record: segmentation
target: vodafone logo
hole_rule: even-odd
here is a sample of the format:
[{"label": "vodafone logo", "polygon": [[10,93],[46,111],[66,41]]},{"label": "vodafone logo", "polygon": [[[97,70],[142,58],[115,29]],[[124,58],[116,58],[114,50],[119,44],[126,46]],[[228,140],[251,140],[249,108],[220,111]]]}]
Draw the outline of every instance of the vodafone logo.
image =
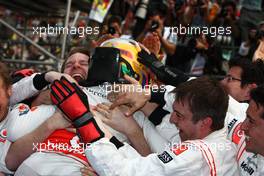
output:
[{"label": "vodafone logo", "polygon": [[241,138],[244,134],[244,132],[240,129],[241,127],[242,122],[241,124],[240,122],[234,130],[232,137],[232,141],[236,144],[238,144]]},{"label": "vodafone logo", "polygon": [[5,143],[7,135],[7,131],[8,130],[5,129],[1,130],[0,135],[0,143]]},{"label": "vodafone logo", "polygon": [[21,104],[18,108],[19,112],[19,116],[21,116],[27,114],[29,111],[29,107],[27,105],[23,104]]},{"label": "vodafone logo", "polygon": [[177,146],[177,147],[172,149],[172,150],[175,155],[179,155],[185,151],[188,150],[188,146],[183,144],[184,145]]}]

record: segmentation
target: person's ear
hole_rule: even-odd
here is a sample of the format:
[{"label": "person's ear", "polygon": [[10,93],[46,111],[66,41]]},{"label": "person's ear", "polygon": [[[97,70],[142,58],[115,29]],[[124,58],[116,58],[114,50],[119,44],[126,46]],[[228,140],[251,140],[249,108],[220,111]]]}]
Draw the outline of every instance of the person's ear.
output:
[{"label": "person's ear", "polygon": [[206,118],[202,120],[201,126],[204,128],[208,127],[211,128],[213,122],[211,117],[206,117]]},{"label": "person's ear", "polygon": [[257,84],[253,83],[249,84],[247,86],[247,94],[246,95],[247,99],[250,99],[250,93],[253,89],[257,88]]},{"label": "person's ear", "polygon": [[253,84],[249,84],[251,90],[257,88],[257,84],[255,83],[251,83]]}]

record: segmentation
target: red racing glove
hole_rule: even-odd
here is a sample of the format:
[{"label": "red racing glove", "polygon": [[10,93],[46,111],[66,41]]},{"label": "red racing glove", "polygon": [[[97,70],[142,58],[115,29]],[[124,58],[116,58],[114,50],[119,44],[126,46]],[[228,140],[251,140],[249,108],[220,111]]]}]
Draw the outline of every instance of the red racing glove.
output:
[{"label": "red racing glove", "polygon": [[91,143],[104,137],[104,133],[101,131],[89,109],[89,105],[88,100],[86,94],[74,83],[70,83],[64,76],[59,80],[55,80],[51,86],[51,99],[54,104],[67,116],[72,123],[75,128],[77,128],[77,132],[82,142],[86,143]]}]

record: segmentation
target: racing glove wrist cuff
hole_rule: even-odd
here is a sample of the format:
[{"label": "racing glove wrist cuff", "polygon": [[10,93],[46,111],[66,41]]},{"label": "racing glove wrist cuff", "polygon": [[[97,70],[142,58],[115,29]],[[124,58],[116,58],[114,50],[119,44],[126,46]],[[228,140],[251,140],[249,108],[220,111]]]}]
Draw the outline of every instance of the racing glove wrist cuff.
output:
[{"label": "racing glove wrist cuff", "polygon": [[114,136],[110,138],[110,142],[114,144],[116,147],[118,149],[123,146],[125,145]]},{"label": "racing glove wrist cuff", "polygon": [[85,144],[90,143],[92,143],[104,137],[105,135],[98,125],[97,124],[94,118],[93,117],[87,120],[86,118],[86,122],[82,122],[86,124],[80,124],[81,126],[77,128],[78,136],[80,137],[81,141],[85,143]]},{"label": "racing glove wrist cuff", "polygon": [[162,121],[163,118],[168,114],[169,114],[169,112],[165,110],[164,110],[162,105],[159,106],[150,114],[148,118],[155,126],[159,125]]},{"label": "racing glove wrist cuff", "polygon": [[33,83],[34,87],[38,90],[41,90],[45,87],[50,84],[49,82],[45,80],[45,76],[46,72],[41,74],[36,74],[33,79]]},{"label": "racing glove wrist cuff", "polygon": [[165,105],[165,103],[166,103],[164,99],[165,91],[160,92],[162,91],[153,91],[151,88],[151,95],[150,102],[157,103],[161,105]]}]

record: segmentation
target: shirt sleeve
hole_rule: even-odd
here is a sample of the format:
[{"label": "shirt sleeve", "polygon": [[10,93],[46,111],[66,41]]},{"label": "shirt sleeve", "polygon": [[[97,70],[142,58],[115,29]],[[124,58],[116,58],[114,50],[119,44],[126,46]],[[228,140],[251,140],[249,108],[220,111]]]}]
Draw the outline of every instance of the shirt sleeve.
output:
[{"label": "shirt sleeve", "polygon": [[188,175],[192,175],[194,173],[198,175],[202,174],[201,170],[206,173],[208,173],[207,167],[202,155],[200,151],[186,148],[183,148],[174,152],[170,150],[164,151],[160,154],[153,153],[145,157],[140,156],[132,147],[126,144],[122,147],[118,149],[106,138],[103,138],[98,141],[90,145],[90,147],[86,149],[85,153],[87,158],[91,164],[98,174],[102,176],[107,175],[124,175],[128,176],[141,175],[153,175],[157,176],[164,175],[171,175],[175,174],[184,176]]},{"label": "shirt sleeve", "polygon": [[137,122],[140,127],[142,128],[144,136],[152,152],[158,152],[163,151],[166,147],[170,145],[168,141],[164,138],[156,128],[142,112],[136,111],[138,112],[134,113],[134,118]]},{"label": "shirt sleeve", "polygon": [[31,76],[27,77],[24,78],[12,85],[12,96],[10,98],[10,104],[11,106],[24,100],[35,95],[40,91],[36,89],[33,83],[33,78],[38,74],[32,74]]},{"label": "shirt sleeve", "polygon": [[167,85],[166,87],[166,91],[164,97],[165,102],[166,102],[163,108],[165,110],[171,112],[173,112],[172,107],[173,103],[175,99],[175,94],[171,92],[176,88],[173,86],[171,86]]},{"label": "shirt sleeve", "polygon": [[168,142],[169,140],[171,144],[179,144],[181,141],[179,134],[179,129],[174,125],[176,124],[170,123],[170,118],[171,114],[167,114],[163,119],[161,123],[157,126],[156,127],[156,128],[160,135],[166,139]]},{"label": "shirt sleeve", "polygon": [[30,107],[24,104],[17,104],[9,113],[7,125],[7,132],[8,130],[7,139],[12,142],[13,142],[25,135],[31,132],[41,125],[41,124],[49,118],[54,114],[56,109],[55,106],[51,105],[41,105],[30,109]]}]

